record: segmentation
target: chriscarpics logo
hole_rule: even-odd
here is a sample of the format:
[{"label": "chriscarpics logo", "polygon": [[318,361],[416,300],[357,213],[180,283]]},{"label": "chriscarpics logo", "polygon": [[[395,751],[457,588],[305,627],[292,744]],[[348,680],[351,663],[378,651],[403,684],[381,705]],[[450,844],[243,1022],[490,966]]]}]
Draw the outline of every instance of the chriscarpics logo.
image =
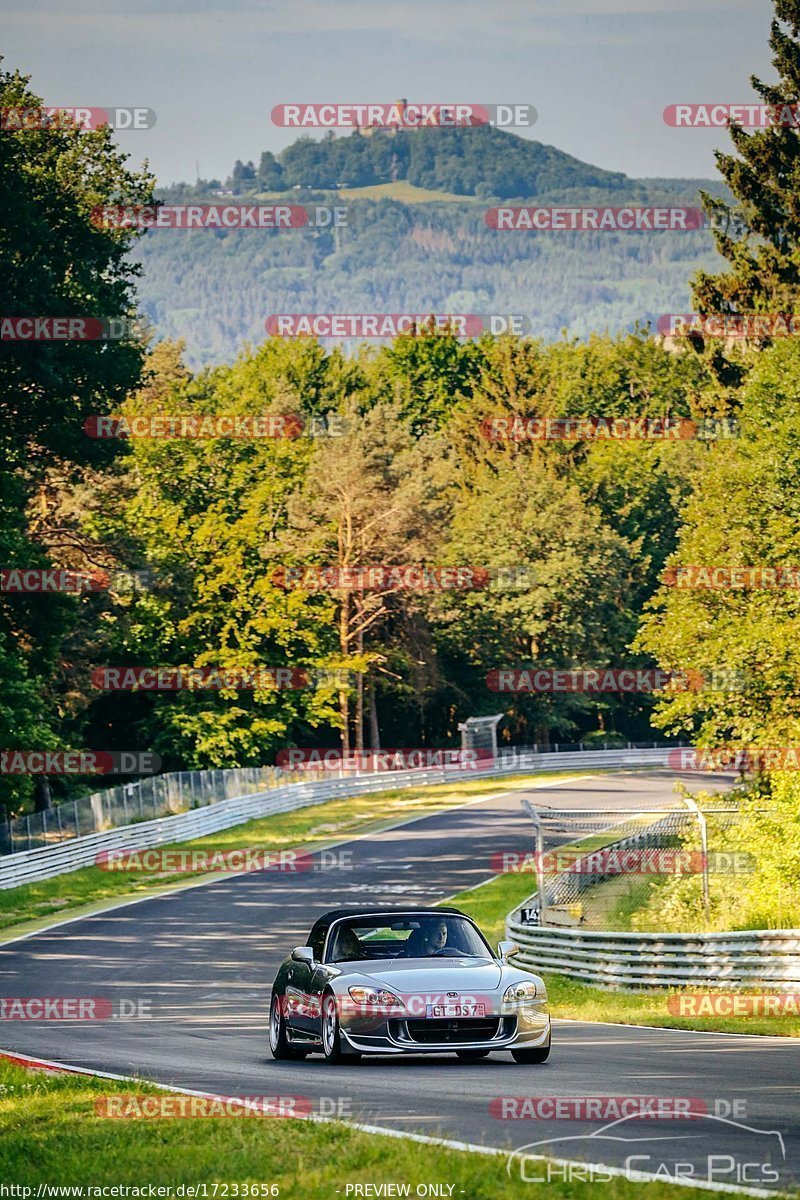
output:
[{"label": "chriscarpics logo", "polygon": [[541,1139],[517,1148],[508,1159],[507,1174],[527,1183],[610,1182],[616,1174],[634,1182],[659,1180],[732,1191],[739,1187],[762,1187],[778,1183],[786,1156],[783,1136],[779,1130],[759,1128],[734,1119],[694,1110],[682,1121],[671,1114],[668,1128],[659,1124],[654,1130],[653,1121],[636,1112],[606,1124],[591,1133]]}]

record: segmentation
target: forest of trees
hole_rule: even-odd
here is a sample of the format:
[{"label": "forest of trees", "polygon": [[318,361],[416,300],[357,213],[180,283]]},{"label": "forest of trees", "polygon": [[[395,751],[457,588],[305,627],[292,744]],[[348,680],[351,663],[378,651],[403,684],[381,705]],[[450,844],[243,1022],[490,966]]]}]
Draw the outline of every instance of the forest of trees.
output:
[{"label": "forest of trees", "polygon": [[[481,198],[531,197],[560,189],[579,188],[630,189],[632,182],[623,173],[607,171],[583,162],[553,147],[487,126],[478,128],[445,128],[410,130],[393,133],[375,132],[366,137],[356,130],[339,138],[330,130],[322,139],[302,136],[276,155],[264,150],[258,164],[237,160],[224,187],[238,194],[287,191],[298,186],[321,191],[368,186],[405,180],[417,187]],[[207,188],[223,186],[217,181],[208,181]],[[186,184],[175,187],[185,192]]]},{"label": "forest of trees", "polygon": [[[525,315],[535,336],[549,341],[562,336],[586,338],[593,332],[630,332],[665,313],[689,311],[688,277],[699,265],[712,272],[720,264],[710,230],[638,234],[567,232],[540,234],[499,232],[486,227],[483,205],[474,201],[408,204],[388,199],[347,201],[347,226],[336,229],[197,231],[152,231],[136,245],[135,258],[145,271],[139,288],[142,311],[163,336],[186,343],[186,360],[193,369],[230,361],[236,353],[263,340],[265,317],[278,313],[428,312]],[[610,192],[547,195],[545,203],[620,204]],[[679,197],[659,187],[634,196],[635,204],[697,203],[697,196]]]},{"label": "forest of trees", "polygon": [[[462,340],[447,331],[400,337],[389,346],[330,351],[311,339],[269,339],[225,365],[193,372],[175,341],[5,344],[0,358],[2,566],[148,571],[150,583],[80,595],[0,594],[0,748],[136,748],[157,751],[165,769],[266,764],[289,745],[454,745],[464,716],[504,711],[504,736],[520,743],[647,735],[653,727],[709,745],[787,744],[799,733],[798,591],[679,590],[669,585],[669,570],[682,563],[779,566],[793,562],[800,539],[800,348],[795,341],[731,346],[694,341],[677,352],[646,331],[550,341],[511,337]],[[94,227],[90,210],[121,195],[142,202],[152,193],[153,179],[129,171],[106,130],[4,134],[0,188],[7,207],[25,206],[27,220],[10,223],[20,244],[0,243],[0,263],[14,313],[129,315],[135,304],[130,233]],[[800,235],[795,200],[800,154],[797,130],[781,128],[734,134],[734,153],[718,160],[738,223],[714,234],[724,270],[703,269],[695,280],[695,301],[702,312],[797,311],[800,301]],[[661,666],[670,671],[741,671],[739,689],[682,691],[664,696],[499,695],[486,685],[489,671],[533,664],[544,667]],[[738,438],[510,443],[486,438],[485,419],[510,415],[737,418]],[[379,565],[480,566],[496,581],[503,568],[525,568],[525,586],[428,592],[405,589],[317,591],[284,586],[286,567]],[[108,665],[251,669],[265,666],[322,669],[306,689],[102,693],[92,682],[93,669]],[[306,431],[295,437],[97,439],[85,433],[86,420],[110,412],[127,418],[184,414],[300,417]],[[778,0],[772,50],[782,81],[799,74],[797,5]],[[29,777],[3,776],[0,798],[12,812],[42,800]],[[2,74],[0,105],[35,103],[24,78]],[[395,243],[402,211],[382,209],[373,236]],[[718,195],[705,201],[712,210],[728,203]]]},{"label": "forest of trees", "polygon": [[[399,134],[296,140],[277,157],[265,151],[258,167],[238,161],[224,187],[238,197],[287,195],[291,202],[346,205],[346,225],[340,228],[259,231],[151,232],[138,243],[134,257],[145,268],[139,291],[141,310],[164,337],[185,341],[185,360],[194,368],[230,361],[245,346],[263,341],[265,316],[285,312],[388,312],[419,311],[524,314],[534,335],[549,341],[562,335],[584,338],[595,332],[629,332],[665,313],[685,311],[689,303],[688,276],[700,266],[711,271],[720,266],[709,230],[647,234],[501,233],[486,227],[486,208],[501,201],[547,205],[698,205],[698,180],[635,180],[582,163],[557,149],[491,128],[423,130]],[[329,189],[405,180],[427,190],[408,203],[402,195],[353,198]],[[159,189],[158,196],[168,203],[196,200],[219,203],[220,181],[201,181]],[[707,182],[708,191],[727,196],[724,184]]]}]

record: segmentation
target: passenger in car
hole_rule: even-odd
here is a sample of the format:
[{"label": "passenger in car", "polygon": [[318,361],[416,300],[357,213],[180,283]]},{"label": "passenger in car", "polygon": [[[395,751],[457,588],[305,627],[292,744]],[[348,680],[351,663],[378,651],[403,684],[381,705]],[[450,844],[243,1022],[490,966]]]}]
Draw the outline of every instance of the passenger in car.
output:
[{"label": "passenger in car", "polygon": [[335,961],[351,961],[368,958],[363,945],[352,929],[346,928],[339,932],[333,957]]}]

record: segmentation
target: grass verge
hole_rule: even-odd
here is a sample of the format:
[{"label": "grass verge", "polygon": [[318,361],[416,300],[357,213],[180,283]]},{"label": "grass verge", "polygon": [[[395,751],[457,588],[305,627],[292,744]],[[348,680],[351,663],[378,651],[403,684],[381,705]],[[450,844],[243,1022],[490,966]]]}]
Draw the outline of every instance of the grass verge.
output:
[{"label": "grass verge", "polygon": [[[206,1197],[268,1196],[272,1184],[281,1197],[303,1196],[304,1200],[334,1200],[345,1195],[347,1185],[407,1184],[413,1196],[418,1184],[452,1184],[452,1196],[479,1200],[504,1200],[520,1196],[521,1179],[508,1176],[505,1156],[488,1156],[363,1133],[340,1123],[320,1124],[299,1120],[247,1117],[109,1119],[97,1113],[95,1105],[106,1095],[167,1095],[146,1084],[134,1086],[92,1077],[30,1071],[0,1059],[0,1180],[36,1191],[39,1185],[82,1187],[127,1186],[147,1190],[148,1186],[175,1189],[206,1184]],[[549,1200],[595,1200],[593,1183],[553,1181],[548,1185]],[[604,1184],[603,1195],[615,1200],[634,1200],[642,1195],[642,1184],[615,1178]],[[674,1195],[667,1182],[648,1183],[648,1200],[663,1200]],[[708,1196],[698,1190],[681,1188],[681,1198]]]},{"label": "grass verge", "polygon": [[[312,853],[352,836],[373,832],[416,816],[429,815],[493,793],[527,788],[548,780],[576,778],[580,772],[559,773],[486,779],[372,793],[322,803],[291,812],[266,816],[204,837],[160,847],[223,853],[250,848],[272,853],[294,849]],[[48,924],[54,915],[75,915],[109,904],[182,887],[188,879],[203,879],[203,871],[164,874],[107,870],[92,866],[42,881],[0,891],[0,927],[11,937]]]},{"label": "grass verge", "polygon": [[[685,994],[678,989],[630,993],[596,988],[557,973],[546,973],[545,978],[553,1017],[586,1021],[656,1026],[688,1030],[800,1037],[800,1015],[764,1016],[700,1016],[682,1017],[673,1015],[668,1008],[669,997]],[[448,899],[447,903],[459,908],[475,920],[493,945],[505,936],[505,917],[534,891],[534,877],[527,873],[510,873]],[[704,992],[701,984],[685,991]]]}]

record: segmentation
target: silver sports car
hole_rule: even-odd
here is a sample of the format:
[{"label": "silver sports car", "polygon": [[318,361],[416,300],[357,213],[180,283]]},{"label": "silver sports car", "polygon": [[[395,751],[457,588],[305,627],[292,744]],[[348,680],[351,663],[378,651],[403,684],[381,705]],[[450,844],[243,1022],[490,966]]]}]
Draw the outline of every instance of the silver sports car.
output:
[{"label": "silver sports car", "polygon": [[460,1058],[475,1059],[506,1049],[518,1063],[543,1063],[549,1056],[552,1031],[543,979],[508,964],[517,949],[512,942],[500,942],[496,956],[472,920],[454,908],[441,907],[404,910],[334,910],[316,920],[306,945],[295,948],[282,964],[273,985],[270,1013],[270,1047],[275,1059],[299,1059],[320,1051],[329,1062],[338,1063],[367,1054],[409,1054],[455,1052]]}]

